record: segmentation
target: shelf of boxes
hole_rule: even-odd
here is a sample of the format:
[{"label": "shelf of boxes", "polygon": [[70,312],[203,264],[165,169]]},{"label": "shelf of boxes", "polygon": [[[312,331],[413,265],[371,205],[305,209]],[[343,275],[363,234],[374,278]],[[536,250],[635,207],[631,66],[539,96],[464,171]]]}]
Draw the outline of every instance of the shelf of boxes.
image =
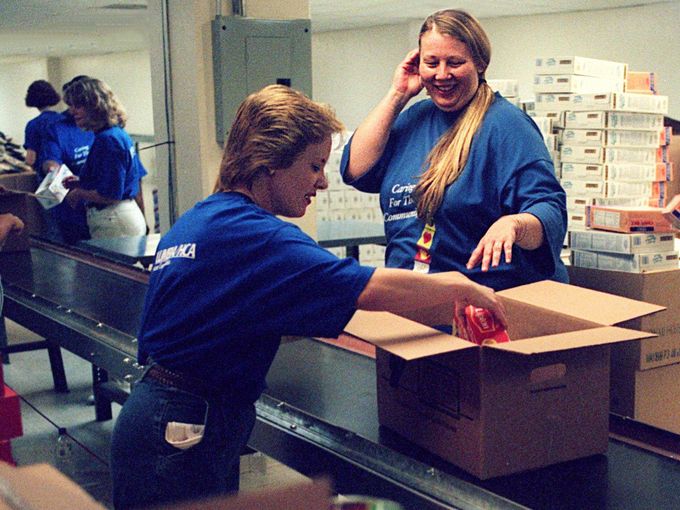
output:
[{"label": "shelf of boxes", "polygon": [[534,90],[536,94],[531,114],[541,130],[557,137],[554,142],[546,136],[559,155],[555,160],[556,171],[567,194],[568,232],[583,230],[587,227],[587,207],[592,205],[633,206],[662,206],[668,197],[668,184],[673,178],[673,168],[667,156],[667,146],[670,142],[670,130],[663,126],[664,116],[668,109],[668,97],[655,95],[654,73],[631,73],[629,80],[628,64],[582,57],[540,57],[535,60]]},{"label": "shelf of boxes", "polygon": [[[351,133],[345,133],[340,137],[334,137],[331,152],[325,170],[328,181],[328,189],[318,191],[316,198],[316,209],[317,221],[360,221],[383,224],[382,216],[379,199],[379,194],[363,193],[344,183],[340,174],[340,166],[344,145],[350,139]],[[360,245],[359,250],[359,258],[362,264],[378,267],[384,266],[384,247],[379,245]],[[327,249],[339,257],[345,257],[345,247],[337,247]]]}]

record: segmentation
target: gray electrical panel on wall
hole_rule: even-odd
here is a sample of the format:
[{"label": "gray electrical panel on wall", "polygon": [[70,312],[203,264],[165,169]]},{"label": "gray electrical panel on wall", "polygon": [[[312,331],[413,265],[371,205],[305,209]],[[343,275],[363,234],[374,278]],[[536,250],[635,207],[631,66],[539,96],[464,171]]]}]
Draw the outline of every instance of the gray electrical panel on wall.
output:
[{"label": "gray electrical panel on wall", "polygon": [[213,64],[215,88],[216,136],[218,143],[223,144],[227,137],[237,109],[247,95],[269,84],[283,84],[305,93],[308,97],[312,97],[311,51],[311,25],[308,19],[290,20],[266,20],[235,16],[217,16],[212,23],[213,49]]}]

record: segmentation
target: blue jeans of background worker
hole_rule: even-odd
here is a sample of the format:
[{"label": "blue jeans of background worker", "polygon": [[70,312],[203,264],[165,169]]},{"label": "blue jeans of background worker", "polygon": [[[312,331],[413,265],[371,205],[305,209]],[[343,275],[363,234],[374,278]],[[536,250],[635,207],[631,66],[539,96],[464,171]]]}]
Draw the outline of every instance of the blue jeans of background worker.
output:
[{"label": "blue jeans of background worker", "polygon": [[[133,389],[126,405],[118,416],[115,428],[124,423],[125,434],[114,434],[111,449],[111,470],[114,486],[113,503],[117,510],[145,507],[185,500],[193,500],[238,491],[240,459],[255,422],[255,409],[253,404],[235,406],[224,397],[204,398],[163,384],[148,378],[143,378]],[[166,429],[170,422],[205,425],[204,434],[200,442],[186,449],[179,449],[166,441]],[[133,478],[125,477],[122,473],[137,473]]]}]

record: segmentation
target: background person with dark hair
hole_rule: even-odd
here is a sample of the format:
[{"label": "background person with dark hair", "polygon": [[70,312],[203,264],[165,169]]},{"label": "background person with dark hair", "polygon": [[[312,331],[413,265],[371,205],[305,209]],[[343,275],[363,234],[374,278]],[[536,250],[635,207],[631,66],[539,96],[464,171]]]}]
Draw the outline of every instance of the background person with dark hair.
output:
[{"label": "background person with dark hair", "polygon": [[51,84],[44,80],[38,80],[31,83],[27,90],[25,101],[26,107],[34,107],[38,109],[40,114],[27,123],[25,130],[24,148],[26,149],[26,163],[32,166],[36,170],[40,181],[44,175],[42,169],[41,151],[45,139],[47,127],[61,118],[58,112],[50,109],[58,104],[61,98]]},{"label": "background person with dark hair", "polygon": [[[84,131],[77,126],[73,117],[67,109],[60,113],[59,119],[47,127],[41,154],[42,168],[43,173],[57,170],[62,164],[66,165],[75,176],[79,176],[84,166],[94,139],[94,133],[90,131]],[[48,221],[50,228],[49,235],[55,240],[74,245],[77,241],[91,238],[87,226],[85,205],[81,203],[74,208],[70,207],[67,203],[62,203],[48,211],[50,217]],[[71,84],[90,77],[83,75],[79,75],[62,85],[62,94],[66,91]]]}]

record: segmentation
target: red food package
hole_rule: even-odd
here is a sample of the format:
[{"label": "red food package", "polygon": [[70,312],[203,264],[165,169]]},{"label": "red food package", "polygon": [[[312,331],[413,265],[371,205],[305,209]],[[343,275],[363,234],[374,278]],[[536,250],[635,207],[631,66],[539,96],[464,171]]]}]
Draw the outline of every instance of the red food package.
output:
[{"label": "red food package", "polygon": [[498,323],[492,313],[486,309],[468,305],[465,309],[465,320],[464,324],[457,316],[455,319],[456,332],[458,336],[479,345],[484,345],[496,343],[509,342],[510,340],[506,330],[502,325]]}]

